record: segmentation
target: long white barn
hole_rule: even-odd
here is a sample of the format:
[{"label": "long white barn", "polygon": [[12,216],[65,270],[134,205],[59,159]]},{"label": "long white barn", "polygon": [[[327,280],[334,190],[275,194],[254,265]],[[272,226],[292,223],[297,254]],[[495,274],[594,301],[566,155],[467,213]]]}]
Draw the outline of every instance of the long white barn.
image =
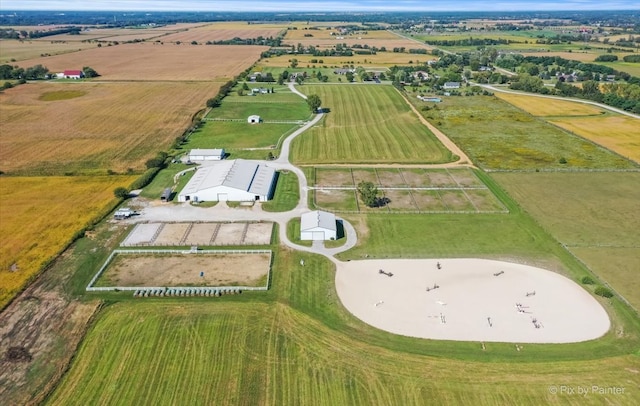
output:
[{"label": "long white barn", "polygon": [[268,201],[272,196],[276,178],[274,169],[256,161],[238,159],[236,160],[224,160],[209,166],[199,167],[191,179],[185,186],[178,196],[178,201],[182,202],[191,201]]}]

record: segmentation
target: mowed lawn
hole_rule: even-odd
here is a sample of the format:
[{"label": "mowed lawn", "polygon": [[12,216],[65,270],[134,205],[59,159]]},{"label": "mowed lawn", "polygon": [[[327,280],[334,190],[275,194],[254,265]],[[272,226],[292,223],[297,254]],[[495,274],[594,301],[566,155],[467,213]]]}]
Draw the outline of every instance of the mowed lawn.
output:
[{"label": "mowed lawn", "polygon": [[167,146],[190,125],[193,114],[200,108],[204,108],[207,98],[217,93],[220,83],[155,82],[149,83],[36,83],[23,85],[4,91],[0,96],[0,168],[7,173],[48,175],[72,172],[91,172],[111,170],[122,172],[128,168],[143,169],[145,161]]},{"label": "mowed lawn", "polygon": [[494,96],[472,96],[468,97],[448,97],[434,109],[424,112],[424,116],[428,119],[462,148],[476,164],[484,169],[497,170],[573,169],[614,169],[633,168],[637,165],[597,145],[565,131],[525,112]]},{"label": "mowed lawn", "polygon": [[102,213],[114,199],[113,190],[117,187],[128,187],[135,178],[131,176],[56,177],[55,177],[4,177],[0,178],[0,193],[4,201],[0,204],[0,309],[40,270],[42,265],[60,252],[70,241],[74,234]]},{"label": "mowed lawn", "polygon": [[[498,404],[533,405],[572,402],[576,396],[552,393],[548,387],[555,385],[577,386],[581,385],[620,386],[628,388],[624,394],[580,397],[576,404],[600,404],[604,402],[631,404],[640,400],[636,371],[640,366],[640,358],[617,348],[618,354],[592,356],[599,344],[587,343],[575,345],[524,345],[522,351],[516,352],[511,344],[487,343],[485,352],[479,343],[463,343],[422,340],[388,334],[368,326],[350,316],[341,306],[333,285],[334,273],[330,261],[309,254],[284,252],[275,265],[273,289],[265,293],[204,300],[172,299],[127,301],[107,307],[92,326],[67,374],[47,403],[53,405],[118,404],[178,404],[201,405],[224,404],[271,405],[306,404],[331,405],[371,405],[388,404],[419,405],[428,403],[493,405]],[[609,349],[614,348],[613,341],[629,340],[609,336]],[[302,258],[305,262],[304,269],[298,265]]]},{"label": "mowed lawn", "polygon": [[636,289],[640,268],[639,243],[640,217],[639,207],[640,197],[640,172],[619,172],[599,173],[542,173],[520,174],[500,173],[494,174],[495,179],[547,230],[592,269],[597,274],[638,308],[640,308],[640,289]]},{"label": "mowed lawn", "polygon": [[384,85],[348,85],[320,85],[299,87],[301,92],[308,95],[317,94],[322,101],[322,106],[331,110],[320,123],[295,139],[292,144],[294,163],[301,164],[341,163],[431,163],[446,162],[452,159],[451,154],[419,120],[393,87]]}]

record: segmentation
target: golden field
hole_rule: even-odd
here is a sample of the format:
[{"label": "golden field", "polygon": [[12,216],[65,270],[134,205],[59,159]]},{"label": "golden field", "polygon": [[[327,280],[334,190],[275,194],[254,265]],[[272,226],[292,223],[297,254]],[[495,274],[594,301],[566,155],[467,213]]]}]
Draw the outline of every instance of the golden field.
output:
[{"label": "golden field", "polygon": [[[375,39],[390,39],[395,40],[399,38],[399,36],[389,31],[383,30],[367,30],[364,27],[362,31],[356,31],[346,34],[340,34],[335,28],[328,26],[319,26],[312,25],[308,26],[299,26],[294,30],[288,30],[284,40],[290,41],[295,40],[304,40],[313,39],[318,40],[327,39],[335,41],[343,41],[341,40],[336,40],[336,37],[341,37],[345,40],[354,39],[360,39],[364,40]],[[313,37],[305,37],[305,35],[313,35]],[[316,29],[307,29],[309,28],[318,28]]]},{"label": "golden field", "polygon": [[238,74],[259,59],[261,52],[268,48],[261,46],[204,45],[147,43],[143,42],[100,47],[73,53],[23,61],[17,64],[25,68],[37,64],[45,65],[51,72],[60,72],[66,69],[80,69],[84,66],[90,66],[101,75],[100,80],[163,81],[208,81],[213,80],[226,81]]},{"label": "golden field", "polygon": [[[289,61],[294,58],[298,60],[299,67],[304,67],[314,65],[317,67],[326,66],[330,67],[348,65],[362,66],[366,68],[382,67],[387,68],[394,65],[407,64],[423,64],[436,57],[431,55],[385,52],[379,52],[375,55],[330,56],[332,57],[303,55],[285,55],[263,59],[258,63],[257,70],[261,67],[287,67],[291,64]],[[311,59],[322,60],[323,62],[312,63]]]},{"label": "golden field", "polygon": [[45,64],[40,60],[45,58],[40,55],[56,55],[75,52],[86,49],[96,48],[98,44],[76,42],[70,43],[53,43],[49,41],[40,40],[24,41],[1,39],[0,42],[0,64],[7,64],[14,65],[16,61],[31,60],[27,66],[33,66],[39,64]]},{"label": "golden field", "polygon": [[599,117],[586,117],[566,119],[554,119],[549,121],[558,126],[590,140],[640,164],[640,120],[627,116],[610,114],[610,115]]},{"label": "golden field", "polygon": [[[548,52],[544,51],[536,52],[524,52],[520,53],[524,56],[545,57],[559,57],[570,60],[574,60],[584,62],[595,62],[595,59],[600,55],[606,54],[605,52],[598,49],[587,51],[574,51],[570,52],[562,51],[552,51]],[[617,55],[620,61],[626,55],[630,55],[629,53],[619,52],[614,52],[613,55]]]},{"label": "golden field", "polygon": [[261,36],[265,38],[275,37],[286,28],[284,26],[280,27],[265,27],[261,24],[249,25],[246,24],[238,28],[231,27],[227,28],[227,25],[209,24],[184,31],[167,35],[159,39],[164,42],[188,42],[195,41],[200,42],[228,40],[238,37],[243,39],[254,38]]},{"label": "golden field", "polygon": [[549,98],[545,98],[512,93],[496,92],[495,96],[535,116],[584,116],[605,114],[604,110],[595,106],[567,100],[561,100]]},{"label": "golden field", "polygon": [[113,190],[117,187],[128,187],[135,178],[131,176],[53,177],[10,177],[2,176],[0,180],[0,193],[2,200],[0,207],[0,282],[0,308],[4,307],[7,303],[41,268],[50,259],[56,255],[68,244],[75,233],[87,225],[114,200]]},{"label": "golden field", "polygon": [[[344,37],[344,39],[328,38],[320,38],[316,39],[312,38],[298,39],[290,40],[286,38],[283,44],[291,46],[301,44],[306,47],[313,46],[324,49],[325,48],[330,48],[339,43],[349,46],[358,45],[381,48],[384,47],[390,51],[394,48],[404,47],[406,50],[411,49],[433,49],[433,47],[419,42],[397,36],[396,38],[369,38],[371,39],[364,38],[358,39],[358,37]],[[412,55],[415,56],[425,56],[423,55]]]},{"label": "golden field", "polygon": [[167,146],[189,126],[193,115],[197,110],[205,107],[206,100],[218,93],[221,82],[192,82],[70,83],[43,82],[23,85],[7,90],[0,95],[0,169],[4,171],[33,174],[62,174],[68,171],[81,170],[86,168],[121,171],[131,168],[142,169],[145,161],[154,155],[158,150]]}]

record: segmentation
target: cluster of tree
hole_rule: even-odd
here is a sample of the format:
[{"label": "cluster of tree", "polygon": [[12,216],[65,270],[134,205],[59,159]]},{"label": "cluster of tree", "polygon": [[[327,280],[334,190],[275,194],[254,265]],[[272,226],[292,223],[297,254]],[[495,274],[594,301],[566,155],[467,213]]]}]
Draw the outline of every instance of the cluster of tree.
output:
[{"label": "cluster of tree", "polygon": [[207,41],[205,45],[257,45],[275,47],[280,47],[282,43],[283,36],[280,35],[276,37],[270,37],[266,38],[262,36],[259,36],[255,38],[246,38],[234,37],[234,38],[225,40]]},{"label": "cluster of tree", "polygon": [[581,87],[574,86],[562,81],[558,81],[553,88],[545,86],[541,78],[524,73],[512,78],[510,89],[543,94],[550,94],[568,97],[575,97],[582,98],[606,104],[618,108],[638,114],[640,114],[640,85],[636,84],[622,83],[613,83],[602,85],[599,81],[591,80],[587,80],[581,83]]},{"label": "cluster of tree", "polygon": [[613,62],[618,60],[618,56],[617,55],[609,54],[603,54],[605,55],[600,55],[597,57],[596,57],[594,61],[597,62]]},{"label": "cluster of tree", "polygon": [[0,66],[0,79],[5,80],[35,80],[46,79],[51,75],[48,69],[42,65],[39,64],[25,69],[17,66],[13,66],[5,64]]},{"label": "cluster of tree", "polygon": [[607,75],[613,75],[618,80],[623,80],[629,83],[636,84],[640,84],[640,78],[632,76],[625,72],[618,71],[614,69],[600,64],[588,63],[572,60],[565,59],[557,56],[524,56],[516,54],[503,55],[494,62],[498,66],[506,69],[515,70],[520,67],[527,66],[532,69],[527,71],[530,75],[537,75],[547,71],[552,76],[557,72],[579,72],[579,80],[601,79]]},{"label": "cluster of tree", "polygon": [[532,30],[534,26],[530,25],[517,25],[510,23],[498,23],[495,25],[495,29],[501,31],[509,31],[528,30]]},{"label": "cluster of tree", "polygon": [[495,39],[489,38],[471,38],[452,40],[432,40],[428,39],[424,42],[427,44],[437,46],[481,46],[504,45],[514,43],[522,43],[517,41],[503,39],[499,38]]},{"label": "cluster of tree", "polygon": [[220,87],[218,94],[214,97],[207,100],[206,105],[207,107],[212,108],[219,107],[223,98],[227,96],[232,89],[236,84],[238,82],[234,81],[229,81]]},{"label": "cluster of tree", "polygon": [[640,61],[640,55],[627,55],[623,57],[623,61],[626,62],[639,63]]},{"label": "cluster of tree", "polygon": [[168,154],[166,152],[162,151],[158,152],[156,156],[146,161],[145,165],[146,165],[147,169],[155,168],[159,168],[161,169],[165,167],[167,158],[168,158]]},{"label": "cluster of tree", "polygon": [[46,30],[24,31],[25,30],[20,31],[20,39],[33,39],[40,38],[62,34],[79,35],[81,30],[81,27],[70,26],[72,27],[66,27],[55,29],[50,30]]}]

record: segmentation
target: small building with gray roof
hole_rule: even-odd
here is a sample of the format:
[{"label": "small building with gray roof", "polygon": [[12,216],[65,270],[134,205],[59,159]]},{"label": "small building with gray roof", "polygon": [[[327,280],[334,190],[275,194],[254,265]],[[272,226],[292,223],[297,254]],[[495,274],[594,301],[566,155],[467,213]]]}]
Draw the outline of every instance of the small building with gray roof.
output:
[{"label": "small building with gray roof", "polygon": [[302,214],[301,218],[300,235],[300,240],[308,240],[316,241],[335,240],[337,237],[337,225],[335,215],[328,212],[316,210],[308,213]]},{"label": "small building with gray roof", "polygon": [[276,177],[275,169],[257,161],[238,159],[234,160],[224,160],[214,164],[198,168],[193,176],[178,195],[178,201],[182,202],[193,201],[197,202],[206,201],[266,201],[272,198]]},{"label": "small building with gray roof", "polygon": [[201,161],[220,160],[224,159],[225,155],[225,149],[191,149],[188,155],[188,160],[193,162],[196,161]]}]

